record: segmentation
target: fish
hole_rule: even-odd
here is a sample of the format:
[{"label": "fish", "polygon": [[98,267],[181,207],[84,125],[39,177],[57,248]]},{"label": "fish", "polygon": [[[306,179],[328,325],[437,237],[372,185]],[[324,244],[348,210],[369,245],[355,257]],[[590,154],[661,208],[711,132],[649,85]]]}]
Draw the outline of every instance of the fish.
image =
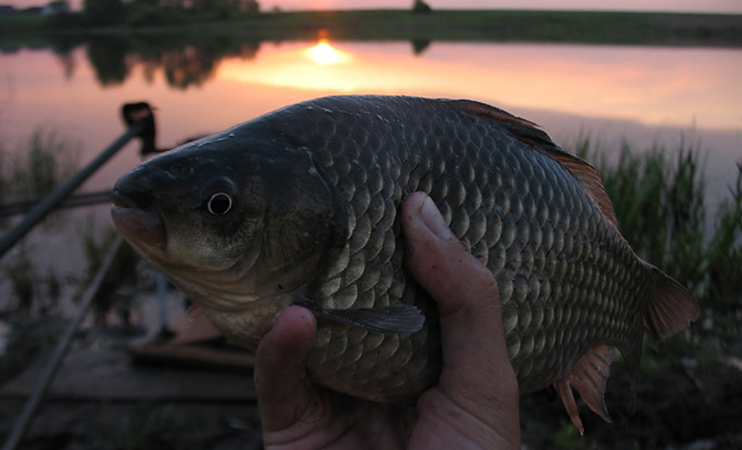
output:
[{"label": "fish", "polygon": [[441,368],[440,333],[435,302],[414,280],[405,265],[405,245],[399,210],[406,197],[419,190],[428,194],[459,241],[495,275],[499,289],[506,343],[521,394],[550,388],[558,393],[574,425],[584,432],[572,388],[592,411],[610,422],[603,395],[616,348],[622,354],[636,381],[645,333],[660,341],[683,329],[700,316],[697,303],[683,286],[638,256],[620,233],[613,208],[595,168],[559,147],[536,124],[495,107],[475,101],[394,96],[329,96],[287,106],[144,162],[120,178],[114,188],[113,220],[129,244],[198,305],[205,316],[232,341],[252,351],[286,306],[303,305],[318,318],[316,339],[307,360],[308,378],[332,390],[371,401],[407,402],[437,383]]}]

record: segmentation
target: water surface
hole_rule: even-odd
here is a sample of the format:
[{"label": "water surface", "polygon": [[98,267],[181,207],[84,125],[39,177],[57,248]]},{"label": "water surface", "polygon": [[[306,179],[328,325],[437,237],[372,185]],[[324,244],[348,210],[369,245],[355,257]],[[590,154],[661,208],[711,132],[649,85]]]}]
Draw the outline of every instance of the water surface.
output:
[{"label": "water surface", "polygon": [[[234,42],[222,40],[185,45],[166,41],[108,39],[77,45],[61,45],[55,49],[5,49],[0,56],[0,142],[6,152],[25,151],[30,134],[40,127],[63,134],[81,147],[80,162],[87,162],[124,130],[118,109],[125,102],[146,100],[156,107],[159,146],[168,147],[188,136],[219,131],[285,105],[320,96],[335,94],[398,94],[471,99],[493,104],[540,124],[559,144],[568,147],[580,136],[589,135],[611,149],[624,137],[640,149],[656,142],[673,150],[682,139],[699,142],[708,155],[706,170],[712,195],[721,195],[736,175],[735,161],[742,159],[742,49],[561,45],[553,44],[408,42]],[[26,245],[43,265],[70,258],[83,261],[77,236],[80,226],[70,221],[31,233]],[[140,161],[137,144],[130,144],[82,188],[88,191],[110,188],[118,177]],[[100,227],[111,226],[106,206],[76,212],[72,217],[79,221],[92,213]],[[78,271],[81,264],[69,264],[58,270]]]},{"label": "water surface", "polygon": [[[235,44],[226,52],[193,45],[149,55],[134,48],[92,43],[58,55],[47,49],[24,49],[0,55],[0,138],[6,147],[17,148],[36,127],[54,128],[81,142],[87,160],[123,130],[116,110],[123,102],[145,100],[156,106],[161,146],[167,146],[189,135],[218,131],[287,104],[328,94],[399,94],[472,99],[494,104],[538,123],[563,146],[585,131],[609,142],[623,136],[642,145],[656,139],[672,145],[683,131],[692,129],[710,154],[710,170],[726,166],[740,155],[740,131],[742,127],[742,84],[737,80],[742,70],[742,49],[616,47],[542,44],[450,43],[369,42],[365,43],[323,41]],[[130,151],[116,159],[88,188],[107,188],[113,175],[121,173],[137,161],[136,153]],[[716,174],[725,179],[734,175],[731,171]]]}]

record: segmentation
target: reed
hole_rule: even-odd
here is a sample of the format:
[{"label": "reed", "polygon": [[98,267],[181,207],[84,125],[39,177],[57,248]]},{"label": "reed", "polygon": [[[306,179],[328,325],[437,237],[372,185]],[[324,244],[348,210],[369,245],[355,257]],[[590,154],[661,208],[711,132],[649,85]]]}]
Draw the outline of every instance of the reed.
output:
[{"label": "reed", "polygon": [[13,155],[4,151],[0,167],[0,200],[9,199],[35,199],[44,197],[69,178],[77,171],[79,165],[78,161],[79,149],[81,144],[54,130],[38,128],[32,133],[25,149]]},{"label": "reed", "polygon": [[679,147],[671,150],[658,144],[642,151],[624,140],[618,150],[618,156],[595,143],[589,136],[582,136],[573,145],[573,151],[593,164],[601,175],[607,192],[613,203],[621,232],[640,256],[659,267],[688,288],[699,301],[705,314],[707,326],[701,328],[703,333],[713,326],[715,334],[731,338],[742,335],[739,313],[742,308],[742,160],[737,165],[737,181],[729,187],[730,195],[722,200],[712,221],[707,219],[711,209],[707,202],[704,172],[705,155],[697,143],[688,144],[687,139],[681,139]]},{"label": "reed", "polygon": [[718,311],[718,320],[720,327],[729,330],[732,335],[742,336],[742,182],[742,160],[737,165],[737,175],[736,182],[728,188],[731,195],[721,202],[716,218],[716,225],[715,232],[708,244],[705,265],[705,270],[708,282],[708,293],[713,302],[714,309]]},{"label": "reed", "polygon": [[[93,312],[95,323],[99,325],[107,324],[106,314],[112,310],[118,314],[122,324],[130,327],[131,311],[131,304],[134,300],[134,290],[130,287],[138,285],[137,268],[140,258],[129,245],[122,245],[118,250],[95,298]],[[119,233],[112,225],[97,225],[94,215],[90,214],[78,229],[78,235],[87,264],[88,279],[92,279],[110,250]]]},{"label": "reed", "polygon": [[5,175],[8,170],[7,167],[7,160],[8,162],[7,152],[3,143],[0,140],[0,204],[4,203],[7,195],[8,187],[8,183],[7,179]]},{"label": "reed", "polygon": [[13,293],[17,300],[15,311],[23,313],[28,313],[32,311],[34,297],[37,293],[36,283],[37,273],[25,249],[20,250],[22,251],[16,253],[8,263],[4,267],[4,275],[7,276],[11,284]]}]

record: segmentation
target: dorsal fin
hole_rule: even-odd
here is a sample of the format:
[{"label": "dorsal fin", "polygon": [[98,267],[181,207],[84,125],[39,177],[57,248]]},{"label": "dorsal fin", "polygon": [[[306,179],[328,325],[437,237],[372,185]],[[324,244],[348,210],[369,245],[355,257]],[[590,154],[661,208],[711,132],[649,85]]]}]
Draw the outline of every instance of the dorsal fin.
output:
[{"label": "dorsal fin", "polygon": [[563,166],[584,185],[589,195],[610,222],[617,228],[617,219],[610,199],[595,168],[585,161],[563,150],[552,141],[549,136],[534,123],[522,118],[513,115],[503,110],[483,103],[466,100],[451,100],[448,104],[463,111],[498,122],[519,140],[544,152]]},{"label": "dorsal fin", "polygon": [[451,100],[447,102],[457,109],[488,119],[497,121],[521,141],[539,147],[548,147],[558,148],[553,142],[549,136],[534,123],[525,119],[515,116],[503,110],[484,103],[467,100]]},{"label": "dorsal fin", "polygon": [[609,221],[618,229],[617,219],[610,199],[595,168],[585,161],[558,148],[546,150],[549,156],[561,163],[565,167],[586,187],[588,193]]}]

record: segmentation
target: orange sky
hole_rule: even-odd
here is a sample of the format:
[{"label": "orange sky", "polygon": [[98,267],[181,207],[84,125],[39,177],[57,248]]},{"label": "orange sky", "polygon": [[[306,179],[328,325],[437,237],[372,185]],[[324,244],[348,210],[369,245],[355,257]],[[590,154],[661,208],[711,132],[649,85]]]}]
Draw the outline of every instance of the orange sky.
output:
[{"label": "orange sky", "polygon": [[[713,12],[733,13],[742,14],[742,1],[738,0],[602,0],[597,2],[593,0],[432,0],[425,0],[435,9],[547,9],[624,10],[652,11]],[[284,10],[325,9],[410,8],[413,0],[257,0],[262,9],[267,11],[276,6]],[[11,4],[17,7],[25,7],[47,4],[46,0],[0,0],[0,4]],[[75,9],[80,7],[83,0],[68,0]]]},{"label": "orange sky", "polygon": [[[551,10],[555,9],[600,10],[672,11],[707,12],[742,13],[742,1],[736,0],[575,0],[425,0],[434,9],[534,9]],[[261,0],[260,4],[269,8],[276,4],[283,9],[354,9],[377,8],[408,8],[413,4],[412,0]]]}]

